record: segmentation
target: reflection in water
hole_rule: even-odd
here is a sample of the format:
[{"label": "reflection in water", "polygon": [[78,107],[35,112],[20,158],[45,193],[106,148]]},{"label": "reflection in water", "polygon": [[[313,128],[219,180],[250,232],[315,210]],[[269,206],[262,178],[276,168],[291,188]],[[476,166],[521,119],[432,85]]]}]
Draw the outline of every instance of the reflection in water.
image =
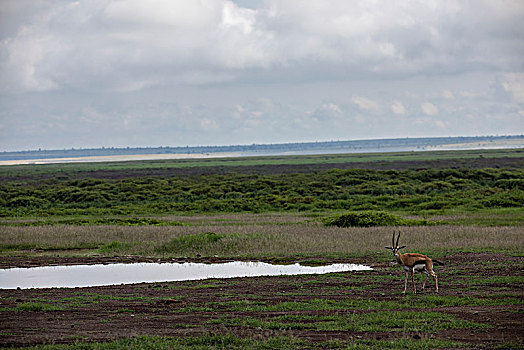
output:
[{"label": "reflection in water", "polygon": [[82,287],[124,284],[192,280],[197,280],[211,278],[222,278],[309,274],[323,274],[333,272],[340,272],[362,270],[372,270],[368,266],[352,264],[335,264],[323,266],[302,266],[298,264],[288,265],[274,265],[261,262],[230,262],[217,264],[189,263],[146,263],[124,264],[93,265],[53,266],[30,268],[0,269],[0,288],[5,289],[27,288]]}]

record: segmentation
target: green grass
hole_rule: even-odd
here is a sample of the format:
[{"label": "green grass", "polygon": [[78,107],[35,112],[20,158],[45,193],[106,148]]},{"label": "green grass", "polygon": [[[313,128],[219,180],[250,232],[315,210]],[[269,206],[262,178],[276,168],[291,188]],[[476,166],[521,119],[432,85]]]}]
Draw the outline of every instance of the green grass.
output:
[{"label": "green grass", "polygon": [[[460,225],[466,225],[489,226],[495,227],[502,226],[524,226],[524,210],[521,208],[493,208],[489,209],[477,210],[469,212],[450,210],[444,215],[439,215],[438,213],[434,213],[436,219],[445,224]],[[433,215],[430,211],[424,214],[430,217]]]},{"label": "green grass", "polygon": [[271,330],[311,330],[332,332],[336,331],[355,332],[407,332],[436,332],[441,330],[463,328],[479,328],[488,327],[487,325],[458,319],[448,314],[438,312],[416,311],[380,311],[365,313],[346,313],[334,315],[290,315],[270,317],[262,319],[253,317],[231,318],[222,318],[210,321],[212,323],[217,323],[230,326],[238,326]]},{"label": "green grass", "polygon": [[115,253],[119,252],[123,252],[127,250],[131,247],[131,243],[128,243],[116,241],[111,242],[103,245],[98,248],[98,252],[102,254]]},{"label": "green grass", "polygon": [[181,349],[283,349],[300,349],[303,342],[295,338],[279,337],[272,337],[268,339],[260,340],[241,338],[231,335],[207,335],[207,336],[183,338],[148,336],[144,336],[124,339],[111,342],[101,343],[79,343],[68,345],[48,345],[26,348],[27,349],[58,350],[81,349],[106,350],[118,349],[141,350],[156,349],[160,350]]},{"label": "green grass", "polygon": [[[54,167],[57,176],[49,177],[36,172],[31,178],[30,171],[17,179],[18,168],[0,168],[6,173],[0,184],[0,216],[8,219],[38,217],[40,220],[3,220],[3,224],[36,225],[59,223],[57,217],[64,217],[62,223],[78,225],[175,225],[177,222],[162,222],[152,218],[141,218],[160,214],[177,213],[277,212],[350,211],[374,210],[407,212],[413,215],[426,214],[444,214],[458,209],[464,212],[508,208],[516,210],[524,207],[524,177],[522,168],[504,169],[484,169],[468,168],[446,169],[372,170],[361,169],[343,170],[335,169],[305,173],[240,173],[232,164],[241,160],[224,160],[230,172],[223,174],[223,167],[203,174],[197,172],[191,175],[162,175],[150,176],[143,172],[124,171],[113,173],[114,178],[95,178],[90,172],[66,173]],[[319,165],[324,161],[347,160],[355,155],[323,155],[296,159]],[[423,152],[419,155],[405,154],[383,154],[378,157],[391,160],[417,157],[432,158]],[[259,159],[261,164],[272,165],[273,157]],[[293,163],[295,158],[285,158],[281,161]],[[91,166],[101,168],[111,165],[97,164]],[[436,156],[444,159],[449,156],[443,153]],[[521,153],[514,151],[511,155],[520,157]],[[126,220],[113,217],[132,217]],[[250,158],[246,162],[257,161]]]},{"label": "green grass", "polygon": [[234,335],[219,335],[211,334],[206,336],[183,338],[148,336],[141,336],[103,343],[85,343],[79,342],[69,345],[56,344],[31,347],[20,349],[63,350],[79,349],[88,350],[111,350],[115,349],[144,350],[166,350],[177,349],[181,350],[188,349],[196,350],[211,349],[235,349],[256,350],[263,349],[267,350],[318,348],[357,350],[370,349],[395,349],[399,350],[440,349],[460,348],[468,345],[463,343],[436,339],[422,339],[418,340],[408,339],[384,340],[353,339],[349,341],[308,342],[297,338],[283,336],[277,337],[266,337],[261,339],[241,338]]},{"label": "green grass", "polygon": [[216,243],[225,237],[225,235],[212,232],[204,232],[204,233],[184,235],[179,237],[173,238],[170,242],[163,244],[156,249],[160,253],[177,253],[185,251],[189,251],[196,252],[209,249],[212,245]]},{"label": "green grass", "polygon": [[465,347],[467,347],[467,344],[445,340],[433,339],[422,339],[418,340],[410,339],[380,340],[372,340],[368,339],[364,340],[360,339],[353,339],[349,342],[335,341],[330,341],[323,344],[323,348],[336,349],[358,350],[379,349],[403,350],[436,349],[455,349]]},{"label": "green grass", "polygon": [[436,339],[422,339],[414,341],[413,339],[375,340],[353,339],[349,341],[308,342],[297,338],[283,336],[277,337],[268,337],[260,339],[240,338],[234,335],[216,335],[212,334],[199,337],[180,338],[151,336],[143,336],[102,343],[79,343],[68,345],[59,344],[39,346],[20,349],[65,350],[75,349],[94,350],[132,349],[142,350],[166,350],[177,349],[181,350],[188,349],[196,350],[213,349],[271,350],[290,349],[320,348],[356,350],[371,349],[411,350],[460,348],[468,345],[463,343]]},{"label": "green grass", "polygon": [[505,305],[524,305],[524,301],[516,297],[498,297],[482,298],[466,296],[459,297],[455,296],[421,295],[417,295],[399,301],[377,300],[363,298],[359,299],[348,298],[346,299],[320,299],[316,298],[303,301],[290,301],[274,304],[268,304],[267,302],[256,300],[236,300],[227,302],[213,303],[206,304],[207,309],[215,309],[225,308],[230,311],[241,312],[275,312],[308,311],[343,310],[382,310],[424,308],[453,307],[460,306],[482,306]]},{"label": "green grass", "polygon": [[492,277],[485,278],[481,278],[473,279],[472,283],[479,284],[487,285],[492,284],[515,284],[524,285],[524,276],[490,276]]},{"label": "green grass", "polygon": [[[235,214],[230,221],[235,222],[246,216],[246,225],[232,225],[227,222],[218,223],[212,222],[214,216],[200,216],[202,223],[193,222],[188,226],[51,226],[34,227],[0,226],[0,256],[19,255],[85,256],[91,254],[99,254],[115,256],[136,255],[154,257],[183,257],[199,255],[205,257],[256,259],[271,257],[273,263],[291,263],[302,261],[316,265],[329,260],[373,254],[377,261],[392,261],[392,256],[383,247],[391,244],[391,232],[398,229],[402,231],[401,244],[407,244],[406,252],[416,251],[437,259],[452,252],[504,251],[519,255],[517,247],[524,246],[524,238],[521,228],[512,226],[490,227],[445,225],[425,226],[351,228],[326,227],[317,223],[305,221],[284,225],[257,221],[254,214]],[[280,220],[295,220],[295,214],[281,215]],[[195,220],[188,217],[183,217],[186,221]]]},{"label": "green grass", "polygon": [[173,300],[172,296],[161,298],[153,298],[142,295],[115,295],[101,294],[85,292],[80,295],[74,295],[67,297],[50,300],[51,299],[35,298],[30,302],[26,302],[16,305],[16,307],[6,307],[0,308],[0,312],[13,311],[53,311],[88,307],[94,304],[104,303],[104,302],[109,300],[113,301],[132,302],[139,304],[151,304],[163,299]]},{"label": "green grass", "polygon": [[21,312],[40,312],[59,311],[65,309],[62,307],[47,303],[37,302],[26,302],[20,304],[13,308],[9,307],[0,307],[0,312],[12,311]]},{"label": "green grass", "polygon": [[73,225],[77,226],[100,225],[136,226],[183,226],[184,224],[178,221],[172,221],[149,218],[135,218],[131,217],[123,218],[86,218],[77,217],[73,218],[57,218],[42,220],[6,221],[0,222],[0,225],[13,226],[35,226],[58,225]]},{"label": "green grass", "polygon": [[76,295],[68,298],[60,299],[63,301],[69,302],[70,301],[95,302],[101,302],[107,300],[134,301],[150,302],[152,299],[146,296],[142,295],[118,295],[102,294],[89,292],[85,292],[80,295]]}]

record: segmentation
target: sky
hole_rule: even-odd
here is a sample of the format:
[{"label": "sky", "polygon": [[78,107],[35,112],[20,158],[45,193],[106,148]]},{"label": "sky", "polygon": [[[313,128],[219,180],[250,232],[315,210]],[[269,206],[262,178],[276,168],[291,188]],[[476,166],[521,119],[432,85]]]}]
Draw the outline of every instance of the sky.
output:
[{"label": "sky", "polygon": [[251,0],[0,0],[0,151],[43,149],[225,145],[416,137],[503,135],[524,134],[524,1],[396,0]]}]

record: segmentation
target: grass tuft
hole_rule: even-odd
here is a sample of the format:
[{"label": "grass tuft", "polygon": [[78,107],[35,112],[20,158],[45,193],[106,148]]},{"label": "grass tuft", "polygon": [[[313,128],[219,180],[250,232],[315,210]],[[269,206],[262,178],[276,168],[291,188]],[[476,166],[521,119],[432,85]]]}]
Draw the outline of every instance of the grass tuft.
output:
[{"label": "grass tuft", "polygon": [[57,311],[64,310],[64,308],[59,306],[38,302],[28,302],[20,304],[13,308],[0,308],[0,311],[5,311],[26,312],[24,311],[40,312]]},{"label": "grass tuft", "polygon": [[194,251],[198,252],[203,250],[216,243],[225,237],[225,234],[220,234],[213,232],[204,232],[204,233],[184,235],[179,237],[173,238],[170,242],[163,244],[157,248],[157,252],[165,254],[168,253],[177,253],[189,251]]}]

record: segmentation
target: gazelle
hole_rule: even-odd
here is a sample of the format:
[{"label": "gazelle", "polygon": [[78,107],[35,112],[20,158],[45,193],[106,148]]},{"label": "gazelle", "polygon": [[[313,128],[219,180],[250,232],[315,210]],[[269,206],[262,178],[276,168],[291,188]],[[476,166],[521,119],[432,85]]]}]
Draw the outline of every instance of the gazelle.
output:
[{"label": "gazelle", "polygon": [[[436,292],[438,292],[438,281],[437,276],[433,270],[433,260],[430,258],[424,255],[416,253],[409,253],[401,254],[399,251],[407,246],[398,247],[398,243],[400,235],[400,231],[399,231],[395,245],[395,232],[393,232],[392,243],[392,247],[384,247],[387,249],[391,249],[397,262],[403,269],[405,273],[405,285],[403,293],[406,293],[407,286],[408,272],[410,272],[413,286],[414,293],[416,293],[416,289],[415,285],[414,276],[415,271],[426,274],[422,287],[422,291],[424,289],[427,278],[430,274],[434,279]],[[436,260],[435,263],[442,264]]]}]

